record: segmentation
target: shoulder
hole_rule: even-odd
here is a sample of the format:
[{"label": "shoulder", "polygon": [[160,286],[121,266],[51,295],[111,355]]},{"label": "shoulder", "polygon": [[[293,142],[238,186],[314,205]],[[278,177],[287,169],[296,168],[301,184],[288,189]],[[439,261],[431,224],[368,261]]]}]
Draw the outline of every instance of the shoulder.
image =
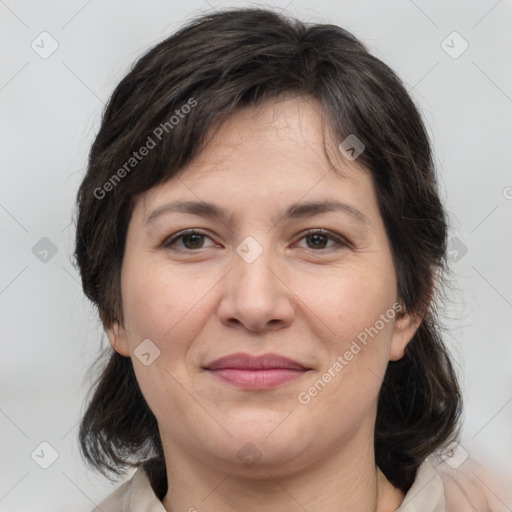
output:
[{"label": "shoulder", "polygon": [[510,512],[512,505],[512,496],[510,492],[510,481],[506,482],[504,477],[483,466],[479,461],[468,458],[460,466],[454,467],[444,460],[438,461],[435,467],[443,482],[446,502],[446,512]]},{"label": "shoulder", "polygon": [[506,484],[504,479],[482,466],[479,462],[468,458],[462,462],[445,459],[438,455],[433,454],[424,461],[418,470],[415,481],[406,495],[401,506],[395,512],[510,512],[512,508],[512,497],[510,493],[510,483]]},{"label": "shoulder", "polygon": [[113,512],[114,510],[120,512],[129,512],[129,497],[132,485],[132,479],[125,482],[109,495],[97,506],[90,512]]},{"label": "shoulder", "polygon": [[90,512],[166,512],[161,502],[155,494],[152,488],[147,475],[143,467],[139,467],[130,479],[122,484],[114,491],[109,495],[95,508]]}]

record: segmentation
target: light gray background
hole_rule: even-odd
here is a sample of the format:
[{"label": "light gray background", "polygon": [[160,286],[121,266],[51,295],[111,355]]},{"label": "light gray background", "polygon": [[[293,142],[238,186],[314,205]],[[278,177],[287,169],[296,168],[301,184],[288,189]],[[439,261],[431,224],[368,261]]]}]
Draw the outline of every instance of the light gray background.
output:
[{"label": "light gray background", "polygon": [[[115,86],[142,52],[172,33],[192,15],[227,6],[258,4],[209,0],[122,2],[118,0],[29,1],[0,0],[0,42],[3,50],[0,83],[2,145],[1,158],[0,218],[2,229],[0,288],[1,362],[0,415],[0,511],[88,511],[114,488],[107,480],[86,470],[79,456],[76,437],[87,384],[86,371],[106,340],[91,307],[84,298],[71,259],[74,232],[71,222],[75,196],[104,104]],[[443,196],[451,216],[452,240],[454,283],[450,303],[443,307],[449,332],[446,338],[454,354],[466,398],[462,446],[471,456],[512,477],[512,267],[512,190],[510,121],[512,116],[512,2],[503,0],[460,1],[284,1],[270,3],[306,20],[339,24],[359,37],[404,80],[422,111],[435,145]],[[469,48],[456,59],[447,54],[441,43],[455,30],[469,43]],[[58,252],[44,263],[31,252],[34,245],[45,236],[56,246]],[[45,440],[58,452],[58,459],[47,469],[42,469],[30,456],[35,449],[42,461],[50,452],[39,444]],[[45,60],[31,48],[32,41],[49,50],[49,39],[41,43],[42,32],[47,30],[60,46]],[[445,42],[457,53],[463,42],[452,37]],[[461,258],[461,243],[468,251]]]}]

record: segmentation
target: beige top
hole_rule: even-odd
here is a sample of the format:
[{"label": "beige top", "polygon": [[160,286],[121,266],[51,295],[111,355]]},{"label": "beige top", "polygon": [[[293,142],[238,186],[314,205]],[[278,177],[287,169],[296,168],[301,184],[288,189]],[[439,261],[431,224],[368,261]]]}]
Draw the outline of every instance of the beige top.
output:
[{"label": "beige top", "polygon": [[[480,466],[468,460],[457,470],[453,470],[444,462],[431,456],[420,465],[416,478],[400,506],[395,512],[512,512],[512,504],[507,497],[496,492],[496,487],[490,487],[488,478],[486,481]],[[155,494],[148,478],[143,468],[139,467],[130,479],[119,487],[95,508],[92,512],[166,512],[162,503]],[[475,467],[480,477],[476,476]],[[503,488],[499,492],[504,493]]]}]

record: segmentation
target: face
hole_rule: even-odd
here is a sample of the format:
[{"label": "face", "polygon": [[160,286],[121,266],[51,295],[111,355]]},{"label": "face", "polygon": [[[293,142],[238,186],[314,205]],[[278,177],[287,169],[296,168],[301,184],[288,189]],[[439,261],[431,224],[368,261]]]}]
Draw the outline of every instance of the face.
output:
[{"label": "face", "polygon": [[[312,99],[290,98],[240,110],[222,125],[204,151],[177,176],[137,197],[128,231],[121,280],[124,326],[116,324],[107,331],[114,350],[131,357],[140,389],[157,419],[167,459],[186,456],[225,471],[258,474],[255,468],[281,470],[305,468],[328,455],[372,450],[378,392],[389,360],[399,359],[417,327],[397,302],[396,273],[370,173],[340,153],[335,142],[329,143],[319,103]],[[184,203],[210,203],[217,208],[175,206]],[[317,206],[336,201],[331,210]],[[324,154],[325,141],[330,159]]]}]

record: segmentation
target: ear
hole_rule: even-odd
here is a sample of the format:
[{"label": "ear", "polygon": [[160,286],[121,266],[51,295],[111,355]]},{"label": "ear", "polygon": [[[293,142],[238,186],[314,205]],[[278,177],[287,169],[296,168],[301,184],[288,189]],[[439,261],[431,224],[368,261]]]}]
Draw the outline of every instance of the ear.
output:
[{"label": "ear", "polygon": [[111,327],[105,329],[111,345],[113,349],[121,355],[128,357],[130,356],[130,350],[127,338],[127,334],[125,329],[117,322],[113,322]]},{"label": "ear", "polygon": [[420,325],[422,320],[422,316],[412,315],[406,312],[397,314],[391,341],[390,360],[392,361],[396,361],[402,358],[406,347],[413,337]]}]

